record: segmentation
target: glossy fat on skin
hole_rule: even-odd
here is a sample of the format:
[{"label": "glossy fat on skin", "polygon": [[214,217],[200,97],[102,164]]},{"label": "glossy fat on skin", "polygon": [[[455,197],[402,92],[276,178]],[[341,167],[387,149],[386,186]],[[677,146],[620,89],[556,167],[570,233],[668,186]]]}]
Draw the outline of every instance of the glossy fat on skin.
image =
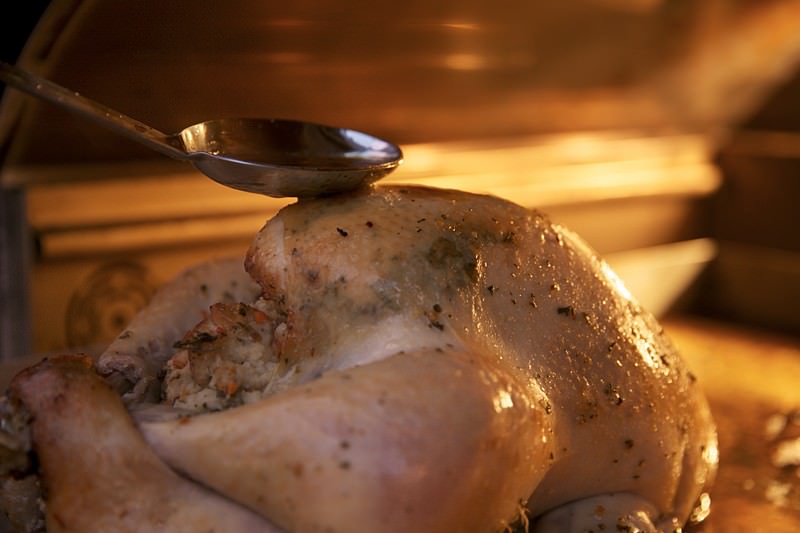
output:
[{"label": "glossy fat on skin", "polygon": [[[528,503],[534,515],[570,501],[611,492],[625,492],[643,497],[660,513],[652,521],[685,522],[698,495],[713,477],[717,461],[715,428],[700,389],[656,321],[637,304],[608,266],[578,236],[548,221],[543,215],[493,197],[426,188],[393,186],[329,199],[303,200],[281,211],[256,237],[248,255],[247,268],[269,296],[283,301],[290,318],[286,357],[308,360],[320,370],[353,364],[362,339],[372,347],[362,355],[372,362],[403,348],[394,342],[382,347],[375,339],[394,338],[398,320],[405,325],[401,335],[410,345],[458,342],[493,365],[502,360],[542,392],[547,403],[541,408],[554,414],[554,457]],[[438,388],[433,387],[425,394],[435,398]],[[419,374],[409,369],[409,383]],[[541,427],[538,441],[549,435]],[[447,437],[457,443],[459,436],[453,432]]]},{"label": "glossy fat on skin", "polygon": [[131,532],[253,532],[280,533],[278,529],[256,514],[177,475],[159,459],[147,445],[129,417],[120,399],[90,367],[91,362],[82,358],[65,356],[45,361],[20,373],[13,381],[9,390],[11,395],[22,403],[32,416],[31,429],[33,442],[41,467],[42,482],[46,496],[46,522],[48,533],[98,531]]},{"label": "glossy fat on skin", "polygon": [[[491,531],[514,519],[516,502],[526,498],[532,516],[578,500],[609,494],[627,494],[615,512],[640,516],[655,524],[685,523],[694,501],[713,476],[716,465],[716,433],[702,394],[657,322],[637,305],[610,269],[578,237],[534,212],[492,197],[418,187],[381,187],[353,195],[302,201],[281,211],[256,237],[245,264],[267,296],[282,305],[288,330],[278,356],[297,366],[299,385],[249,406],[193,418],[189,424],[147,423],[141,426],[149,442],[167,462],[295,532],[316,531],[324,526],[336,531]],[[346,450],[340,447],[356,428],[364,439]],[[391,408],[374,406],[382,390],[392,398]],[[463,443],[492,442],[484,447]]]},{"label": "glossy fat on skin", "polygon": [[159,390],[158,375],[167,359],[174,353],[173,344],[205,317],[211,305],[218,302],[253,302],[261,291],[243,269],[242,258],[221,258],[189,268],[159,290],[149,303],[99,357],[96,367],[123,397],[126,403],[135,404],[145,401],[158,401]]},{"label": "glossy fat on skin", "polygon": [[322,378],[275,395],[256,404],[180,421],[141,424],[141,429],[154,450],[173,467],[257,511],[291,532],[407,532],[498,531],[510,522],[547,467],[548,446],[542,444],[542,433],[550,434],[548,416],[538,407],[539,392],[512,370],[462,348],[447,347],[394,355],[367,365],[326,373]]}]

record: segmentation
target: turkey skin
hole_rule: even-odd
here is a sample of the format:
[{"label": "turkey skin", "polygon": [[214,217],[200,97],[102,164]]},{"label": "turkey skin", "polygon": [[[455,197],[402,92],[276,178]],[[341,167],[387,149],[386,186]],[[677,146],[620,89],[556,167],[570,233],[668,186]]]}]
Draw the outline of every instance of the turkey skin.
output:
[{"label": "turkey skin", "polygon": [[[274,529],[293,532],[417,531],[422,532],[498,532],[516,522],[535,531],[679,531],[712,481],[717,465],[716,430],[700,387],[655,319],[644,311],[605,262],[574,233],[549,221],[543,214],[491,196],[422,187],[380,186],[341,196],[301,200],[283,209],[256,234],[242,268],[229,267],[238,287],[246,287],[235,303],[213,306],[215,297],[199,298],[186,285],[199,282],[196,276],[182,276],[161,291],[161,305],[145,310],[97,362],[97,371],[116,387],[149,450],[183,477],[239,509],[258,514]],[[173,323],[200,312],[203,318],[178,338]],[[159,400],[169,416],[151,414]],[[35,416],[38,402],[22,400]],[[68,487],[47,486],[50,495]],[[33,436],[34,450],[46,445]]]}]

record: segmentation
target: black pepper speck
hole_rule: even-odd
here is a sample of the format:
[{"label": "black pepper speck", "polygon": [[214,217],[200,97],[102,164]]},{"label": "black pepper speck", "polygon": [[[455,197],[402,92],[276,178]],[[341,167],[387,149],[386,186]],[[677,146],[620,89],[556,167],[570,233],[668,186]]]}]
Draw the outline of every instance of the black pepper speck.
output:
[{"label": "black pepper speck", "polygon": [[563,306],[557,308],[557,313],[561,315],[571,317],[569,318],[575,319],[576,315],[576,313],[573,307],[571,306]]}]

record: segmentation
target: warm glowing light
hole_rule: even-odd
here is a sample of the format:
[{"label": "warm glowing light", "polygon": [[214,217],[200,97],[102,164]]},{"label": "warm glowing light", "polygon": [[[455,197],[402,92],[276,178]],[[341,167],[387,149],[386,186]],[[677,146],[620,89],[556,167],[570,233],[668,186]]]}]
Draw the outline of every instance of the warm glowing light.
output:
[{"label": "warm glowing light", "polygon": [[444,58],[445,67],[455,70],[477,70],[482,68],[486,65],[484,60],[480,55],[469,53],[458,53],[449,55]]},{"label": "warm glowing light", "polygon": [[460,30],[467,30],[474,31],[479,29],[479,25],[475,23],[463,22],[445,22],[441,25],[446,28]]},{"label": "warm glowing light", "polygon": [[606,262],[602,262],[601,268],[606,278],[618,292],[621,295],[626,299],[630,301],[633,299],[631,294],[622,281],[613,270]]},{"label": "warm glowing light", "polygon": [[800,438],[795,438],[797,439],[787,440],[779,443],[772,456],[772,463],[777,467],[782,468],[800,464]]},{"label": "warm glowing light", "polygon": [[703,452],[703,458],[707,463],[711,465],[715,465],[719,463],[719,450],[715,440],[707,444]]},{"label": "warm glowing light", "polygon": [[770,480],[764,492],[764,496],[767,501],[778,507],[785,507],[788,503],[790,494],[792,490],[792,484],[775,480]]},{"label": "warm glowing light", "polygon": [[765,424],[765,436],[768,440],[772,440],[778,437],[783,431],[786,428],[788,420],[785,414],[777,413],[768,417]]},{"label": "warm glowing light", "polygon": [[495,411],[499,413],[503,410],[511,408],[514,406],[513,400],[510,393],[505,390],[499,390],[495,396],[493,402]]},{"label": "warm glowing light", "polygon": [[697,505],[692,512],[690,518],[691,522],[697,523],[701,522],[709,516],[711,508],[711,499],[708,493],[702,493],[700,497]]}]

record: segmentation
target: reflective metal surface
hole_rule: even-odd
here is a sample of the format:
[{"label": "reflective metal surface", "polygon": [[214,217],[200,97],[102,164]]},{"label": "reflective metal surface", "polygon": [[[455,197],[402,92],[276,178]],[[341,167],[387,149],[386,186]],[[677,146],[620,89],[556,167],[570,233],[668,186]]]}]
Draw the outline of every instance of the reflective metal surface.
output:
[{"label": "reflective metal surface", "polygon": [[377,180],[397,167],[402,160],[402,153],[399,147],[365,133],[347,129],[291,120],[234,118],[206,121],[188,127],[173,135],[167,135],[153,128],[47,80],[5,63],[0,63],[0,79],[12,86],[75,112],[170,157],[189,161],[203,173],[220,183],[237,189],[276,197],[303,196],[318,196],[351,190]]},{"label": "reflective metal surface", "polygon": [[362,132],[298,121],[263,119],[219,119],[187,127],[177,135],[195,167],[216,181],[233,188],[275,197],[305,197],[325,195],[354,189],[377,180],[394,170],[402,161],[402,153],[399,147]]}]

